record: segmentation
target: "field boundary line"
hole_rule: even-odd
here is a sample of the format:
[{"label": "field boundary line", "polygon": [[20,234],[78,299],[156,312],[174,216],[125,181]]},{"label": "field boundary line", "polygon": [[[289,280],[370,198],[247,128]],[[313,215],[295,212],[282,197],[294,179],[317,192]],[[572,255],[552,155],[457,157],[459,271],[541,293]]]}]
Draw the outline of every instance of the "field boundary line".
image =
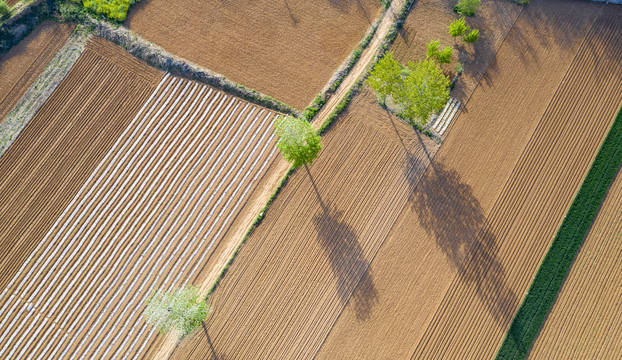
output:
[{"label": "field boundary line", "polygon": [[71,70],[81,54],[85,51],[86,42],[91,36],[83,34],[78,26],[65,42],[63,46],[46,66],[44,70],[32,84],[14,107],[0,124],[0,158],[9,149],[11,145],[19,136],[24,129],[62,81]]}]

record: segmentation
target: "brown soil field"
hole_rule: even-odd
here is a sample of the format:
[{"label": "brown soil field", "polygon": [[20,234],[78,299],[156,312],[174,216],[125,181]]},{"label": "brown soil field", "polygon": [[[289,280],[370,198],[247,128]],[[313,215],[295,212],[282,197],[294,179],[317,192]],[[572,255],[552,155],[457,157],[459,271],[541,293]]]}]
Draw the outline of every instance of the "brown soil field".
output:
[{"label": "brown soil field", "polygon": [[[140,63],[111,43],[97,38],[89,47],[94,57],[84,61],[91,65],[103,62],[111,64],[99,70],[97,78],[109,79],[111,65],[123,62],[134,73],[154,78],[154,72],[160,82],[149,87],[139,110],[93,170],[83,175],[89,178],[62,211],[51,228],[46,228],[39,245],[3,291],[1,301],[0,331],[13,334],[0,340],[0,356],[21,351],[27,354],[45,353],[60,357],[118,358],[122,356],[143,357],[157,341],[154,330],[148,327],[141,316],[147,298],[157,289],[167,290],[185,283],[196,283],[207,262],[276,157],[273,123],[278,114],[233,97],[207,86],[161,73]],[[127,85],[98,81],[106,86],[103,93],[89,93],[93,101],[108,102]],[[73,83],[77,93],[82,94],[92,75],[74,71],[65,81]]]},{"label": "brown soil field", "polygon": [[[7,286],[11,283],[22,285],[11,280],[23,270],[26,263],[36,257],[33,251],[41,245],[44,237],[107,153],[155,88],[163,73],[149,67],[130,56],[121,61],[112,62],[100,56],[102,41],[96,40],[90,43],[70,72],[0,160],[0,234],[1,268],[2,304],[6,306],[9,295],[12,301],[15,296]],[[2,354],[16,356],[13,350],[25,350],[35,342],[20,342],[18,347],[8,348],[8,335],[2,337]],[[104,52],[111,54],[124,54],[123,49],[109,44]],[[2,330],[4,334],[18,334],[11,332],[4,320]],[[6,307],[2,316],[11,316]],[[51,324],[43,314],[43,323]]]},{"label": "brown soil field", "polygon": [[453,46],[454,50],[451,64],[443,65],[445,72],[451,76],[455,76],[455,67],[458,62],[464,63],[464,69],[450,95],[463,103],[467,102],[511,28],[524,7],[510,1],[500,0],[483,0],[479,9],[474,17],[466,17],[466,22],[471,28],[480,30],[480,40],[474,44],[468,44],[459,39],[455,41],[449,34],[448,27],[451,22],[460,17],[452,10],[457,1],[420,0],[415,3],[396,40],[391,49],[403,64],[425,58],[426,49],[425,44],[433,40],[440,40],[442,46]]},{"label": "brown soil field", "polygon": [[[395,136],[381,143],[373,134],[358,135],[371,123],[378,128],[391,127],[391,121],[375,104],[374,95],[368,92],[358,96],[349,110],[325,136],[326,147],[311,170],[314,184],[303,170],[295,173],[244,247],[211,300],[215,310],[204,329],[181,343],[172,358],[291,358],[295,357],[340,358],[492,358],[531,280],[618,109],[622,95],[616,84],[621,66],[611,17],[600,17],[604,4],[566,1],[536,1],[523,10],[430,166],[414,157],[426,172],[403,185],[384,184],[384,171],[403,176],[405,167],[394,153],[389,161],[375,151],[379,145],[385,152],[402,144]],[[401,138],[408,153],[419,154],[416,141],[404,141],[415,134],[406,128]],[[375,187],[371,191],[363,180],[371,177]],[[391,193],[389,204],[376,200]],[[384,163],[379,175],[375,163]],[[384,217],[381,221],[368,214]]]},{"label": "brown soil field", "polygon": [[[497,331],[494,346],[498,346],[521,299],[519,290],[506,279],[517,275],[525,277],[517,268],[509,267],[504,247],[541,245],[539,257],[548,246],[572,196],[563,190],[578,186],[583,175],[564,178],[567,184],[558,184],[559,189],[538,189],[536,185],[546,185],[545,180],[523,170],[530,163],[532,172],[543,168],[548,155],[535,153],[543,146],[553,146],[554,142],[540,137],[545,125],[563,130],[565,121],[551,120],[553,110],[547,110],[564,76],[599,10],[598,5],[580,2],[563,2],[565,11],[554,17],[559,3],[538,1],[526,8],[505,40],[483,79],[474,92],[464,111],[454,120],[455,124],[434,160],[434,164],[415,191],[370,268],[376,286],[385,290],[378,293],[378,302],[369,318],[364,321],[357,319],[351,305],[346,308],[316,358],[341,358],[346,354],[353,358],[410,358],[416,350],[439,337],[435,348],[425,348],[426,354],[415,353],[415,358],[488,358],[494,355],[495,347],[472,346],[468,341],[491,338],[482,331]],[[575,134],[565,132],[559,140],[560,144],[590,139],[577,153],[556,160],[556,170],[585,171],[612,118],[590,118],[593,134],[588,127]],[[536,214],[556,210],[556,224],[546,225],[550,235],[534,234],[521,242],[519,235],[527,233],[523,228],[508,232],[500,226],[524,223],[530,207]],[[479,313],[464,314],[452,311],[465,303],[478,306]],[[535,200],[539,197],[548,202],[557,198],[561,204],[541,210]],[[465,297],[454,294],[458,285],[471,292]],[[524,279],[527,285],[539,263],[538,259]],[[508,205],[519,195],[524,197],[513,207]],[[462,330],[468,325],[479,326],[479,333],[472,329]],[[451,331],[451,337],[433,331]],[[581,159],[571,158],[579,153],[588,157]],[[516,183],[530,178],[531,184]],[[527,239],[536,240],[536,244],[525,243]],[[607,109],[615,111],[610,101]]]},{"label": "brown soil field", "polygon": [[576,259],[551,311],[529,355],[529,359],[616,359],[622,357],[622,344],[619,336],[622,331],[622,311],[620,277],[622,273],[622,172],[619,172]]},{"label": "brown soil field", "polygon": [[221,1],[217,0],[172,2],[163,0],[142,0],[130,9],[126,25],[137,34],[175,54],[224,75],[233,81],[271,96],[298,109],[302,109],[309,104],[325,85],[334,72],[356,46],[372,23],[380,13],[380,2],[376,0],[343,1],[337,0],[288,0],[276,3],[270,0],[258,1]]},{"label": "brown soil field", "polygon": [[[317,352],[329,330],[350,298],[356,285],[369,280],[363,276],[407,199],[407,195],[428,165],[428,156],[434,156],[437,145],[426,138],[419,139],[414,132],[379,107],[373,93],[367,91],[355,99],[353,105],[323,137],[324,148],[308,174],[303,167],[294,173],[267,213],[264,219],[245,244],[219,287],[210,299],[215,312],[209,317],[204,330],[180,343],[171,358],[212,358],[212,345],[219,358],[310,358]],[[361,297],[354,299],[358,315],[364,318],[374,304],[373,295],[378,289],[369,288],[369,298]]]},{"label": "brown soil field", "polygon": [[43,71],[50,61],[64,44],[75,28],[74,24],[61,24],[50,21],[45,21],[17,45],[6,53],[0,56],[0,98],[0,121],[4,120],[7,114],[11,111],[26,92]]}]

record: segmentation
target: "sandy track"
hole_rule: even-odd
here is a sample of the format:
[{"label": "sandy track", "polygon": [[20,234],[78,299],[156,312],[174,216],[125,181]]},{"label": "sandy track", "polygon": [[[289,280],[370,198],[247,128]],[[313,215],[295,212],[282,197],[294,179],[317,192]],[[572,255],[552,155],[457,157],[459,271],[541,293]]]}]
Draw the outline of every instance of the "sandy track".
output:
[{"label": "sandy track", "polygon": [[[81,116],[81,108],[103,109],[126,92],[144,91],[143,102],[135,105],[134,114],[116,136],[114,145],[100,154],[98,167],[81,173],[83,185],[67,205],[61,207],[55,222],[39,232],[42,239],[37,249],[3,290],[1,301],[0,331],[8,335],[0,341],[0,356],[41,353],[53,358],[84,355],[97,358],[141,357],[155,335],[141,318],[144,301],[156,288],[168,289],[175,285],[195,281],[214,244],[225,234],[262,175],[274,158],[273,122],[276,114],[197,83],[168,76],[147,67],[117,47],[97,38],[89,46],[65,81],[73,86],[60,88],[53,94],[58,98],[50,102],[50,113],[66,112],[68,116]],[[24,201],[31,201],[43,191],[36,186]],[[59,126],[56,133],[72,136],[75,130]],[[143,78],[150,75],[161,82],[146,85]],[[33,129],[34,143],[41,142],[42,132]],[[85,97],[87,103],[76,108],[74,98]],[[123,65],[124,73],[118,73],[119,64]],[[41,111],[37,116],[49,116]]]},{"label": "sandy track", "polygon": [[[348,301],[355,301],[362,317],[374,299],[349,299],[356,285],[365,280],[363,276],[404,203],[411,184],[416,183],[428,164],[425,152],[414,133],[397,121],[394,128],[388,114],[377,106],[374,94],[367,91],[354,101],[352,108],[324,137],[325,148],[311,168],[313,183],[303,167],[293,174],[286,187],[271,207],[261,225],[250,237],[211,300],[215,311],[205,325],[211,341],[206,341],[205,332],[200,330],[193,338],[181,342],[171,358],[211,358],[210,342],[220,358],[309,358],[316,352],[330,328]],[[426,139],[427,152],[434,154],[435,146]]]},{"label": "sandy track", "polygon": [[271,96],[298,109],[302,109],[309,104],[325,85],[334,72],[354,49],[371,24],[380,15],[380,2],[376,0],[343,1],[289,0],[276,3],[272,1],[231,1],[225,2],[216,0],[173,2],[162,0],[143,0],[131,8],[126,25],[138,35],[161,46],[170,52],[224,75],[233,81]]},{"label": "sandy track", "polygon": [[[622,99],[622,89],[615,85],[622,76],[622,44],[620,40],[619,17],[601,17],[594,23],[555,94],[501,195],[497,200],[472,251],[472,258],[467,259],[467,267],[482,267],[482,259],[494,253],[497,261],[485,264],[475,280],[458,275],[452,283],[414,354],[413,358],[477,358],[493,356],[501,342],[515,312],[557,230],[611,123]],[[535,9],[529,8],[524,13],[527,17]]]},{"label": "sandy track", "polygon": [[2,76],[0,80],[0,121],[4,120],[5,116],[9,113],[59,50],[71,34],[76,25],[70,24],[61,24],[50,21],[45,21],[17,45],[8,52],[0,56],[0,72]]},{"label": "sandy track", "polygon": [[529,355],[529,359],[613,359],[622,357],[622,345],[619,340],[622,325],[621,321],[622,309],[620,302],[621,292],[619,277],[622,272],[621,254],[622,250],[622,173],[618,173],[617,177],[612,185],[595,221],[577,257],[554,305]]}]

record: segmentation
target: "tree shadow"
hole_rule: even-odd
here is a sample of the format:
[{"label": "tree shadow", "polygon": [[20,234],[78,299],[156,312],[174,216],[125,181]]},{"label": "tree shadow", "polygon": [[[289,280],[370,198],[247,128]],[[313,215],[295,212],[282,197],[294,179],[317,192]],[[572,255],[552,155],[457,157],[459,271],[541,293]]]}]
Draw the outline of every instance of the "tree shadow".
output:
[{"label": "tree shadow", "polygon": [[298,21],[293,14],[289,5],[287,1],[288,0],[284,0],[285,5],[288,11],[290,17],[294,26],[296,26]]},{"label": "tree shadow", "polygon": [[363,250],[358,241],[358,237],[353,228],[343,220],[344,215],[343,211],[339,211],[323,201],[309,171],[309,177],[322,209],[312,220],[318,235],[318,240],[327,256],[334,276],[335,276],[338,295],[344,305],[352,300],[357,320],[368,320],[374,305],[378,300],[378,294],[369,271],[370,262],[365,258]]},{"label": "tree shadow", "polygon": [[350,6],[352,2],[356,2],[358,8],[361,13],[365,18],[370,25],[372,24],[371,20],[368,13],[365,8],[361,2],[361,0],[329,0],[330,5],[338,9],[342,12],[347,12],[349,7]]},{"label": "tree shadow", "polygon": [[202,328],[203,328],[205,337],[207,342],[210,349],[210,355],[208,355],[209,360],[210,359],[219,360],[225,360],[228,358],[223,354],[218,354],[215,349],[210,337],[209,336],[207,328],[204,322],[201,322]]},{"label": "tree shadow", "polygon": [[417,214],[420,225],[435,238],[437,244],[457,271],[459,278],[468,285],[474,287],[478,296],[498,323],[505,326],[510,322],[518,303],[517,297],[505,282],[506,273],[497,256],[499,248],[496,237],[488,223],[479,202],[468,184],[462,182],[457,171],[448,169],[442,164],[431,160],[431,168],[421,179],[412,194],[411,205]]}]

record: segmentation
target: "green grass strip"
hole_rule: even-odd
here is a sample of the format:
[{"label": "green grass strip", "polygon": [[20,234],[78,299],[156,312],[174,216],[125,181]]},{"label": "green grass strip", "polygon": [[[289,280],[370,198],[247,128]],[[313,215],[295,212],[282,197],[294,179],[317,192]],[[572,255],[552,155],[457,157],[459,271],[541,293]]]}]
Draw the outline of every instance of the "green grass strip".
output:
[{"label": "green grass strip", "polygon": [[622,110],[621,108],[590,169],[538,271],[522,304],[515,317],[497,354],[496,359],[524,359],[528,354],[534,342],[552,307],[579,250],[618,171],[622,162]]}]

